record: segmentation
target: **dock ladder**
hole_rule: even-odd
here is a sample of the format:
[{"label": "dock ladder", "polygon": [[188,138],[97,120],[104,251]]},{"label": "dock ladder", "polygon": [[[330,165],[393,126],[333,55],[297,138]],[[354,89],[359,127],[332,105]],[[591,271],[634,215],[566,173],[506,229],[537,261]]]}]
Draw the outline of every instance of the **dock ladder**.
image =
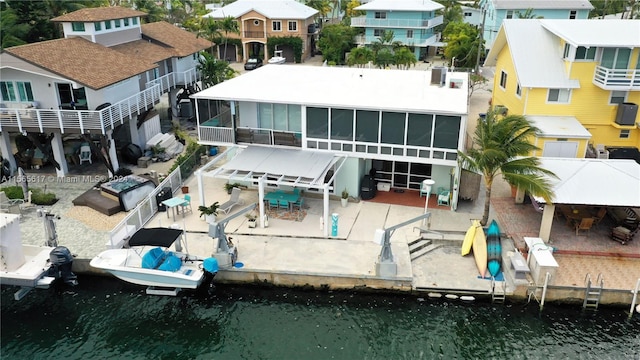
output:
[{"label": "dock ladder", "polygon": [[[631,305],[629,313],[629,318],[633,317],[634,309],[634,307],[635,309],[638,298],[638,294],[640,291],[640,277],[637,281],[636,285],[634,290],[632,290],[633,296]],[[637,306],[640,308],[640,305]],[[640,312],[640,310],[637,311]]]},{"label": "dock ladder", "polygon": [[495,303],[504,303],[505,301],[506,295],[506,291],[505,282],[502,282],[501,286],[497,286],[497,281],[496,283],[495,277],[492,276],[491,280],[492,302]]},{"label": "dock ladder", "polygon": [[585,285],[586,289],[585,292],[585,296],[583,304],[583,309],[597,310],[601,297],[604,286],[604,280],[602,274],[600,273],[597,278],[595,285],[592,283],[590,274],[587,274],[585,280]]}]

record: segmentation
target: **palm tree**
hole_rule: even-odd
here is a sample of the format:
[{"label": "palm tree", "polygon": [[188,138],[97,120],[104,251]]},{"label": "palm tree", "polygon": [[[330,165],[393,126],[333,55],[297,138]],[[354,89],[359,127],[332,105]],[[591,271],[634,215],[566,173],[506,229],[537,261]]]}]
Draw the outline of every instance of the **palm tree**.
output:
[{"label": "palm tree", "polygon": [[234,17],[230,16],[226,16],[222,21],[219,21],[219,29],[224,32],[224,54],[223,59],[227,60],[226,53],[227,55],[227,50],[228,34],[231,33],[240,34],[240,32],[238,24]]},{"label": "palm tree", "polygon": [[529,8],[523,13],[516,11],[517,18],[520,19],[542,19],[545,17],[541,16],[538,16],[532,12],[535,11],[531,8]]},{"label": "palm tree", "polygon": [[212,18],[208,17],[202,17],[199,25],[199,29],[196,36],[204,38],[211,42],[211,49],[210,51],[213,56],[214,53],[214,43],[220,38],[221,34],[220,24]]},{"label": "palm tree", "polygon": [[332,10],[331,2],[328,0],[310,0],[306,2],[306,5],[317,10],[322,18],[326,18],[327,16]]},{"label": "palm tree", "polygon": [[484,179],[486,196],[481,224],[486,225],[489,216],[491,189],[495,178],[500,174],[511,185],[525,190],[532,195],[542,197],[550,203],[554,195],[549,181],[545,176],[557,177],[554,173],[540,167],[539,159],[535,157],[525,156],[535,150],[540,150],[528,140],[539,134],[540,130],[531,124],[524,116],[516,115],[500,116],[495,110],[487,112],[485,120],[479,120],[473,138],[473,145],[467,154],[459,152],[460,161],[463,167],[471,171],[483,173]]},{"label": "palm tree", "polygon": [[374,55],[373,51],[369,48],[365,47],[358,47],[351,50],[347,63],[348,66],[354,66],[361,68],[370,62],[374,60]]},{"label": "palm tree", "polygon": [[227,61],[215,59],[212,55],[202,51],[199,61],[198,70],[202,75],[202,81],[203,89],[210,87],[229,79],[233,78],[238,73],[230,67]]},{"label": "palm tree", "polygon": [[411,66],[416,64],[417,60],[414,54],[406,47],[401,47],[394,52],[394,62],[398,69],[409,69]]}]

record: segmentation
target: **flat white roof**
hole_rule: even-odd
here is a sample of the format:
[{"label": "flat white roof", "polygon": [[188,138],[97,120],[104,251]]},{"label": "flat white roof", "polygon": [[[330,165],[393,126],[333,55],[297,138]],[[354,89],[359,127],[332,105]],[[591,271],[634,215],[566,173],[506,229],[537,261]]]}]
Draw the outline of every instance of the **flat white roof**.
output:
[{"label": "flat white roof", "polygon": [[615,19],[540,19],[540,23],[545,29],[575,46],[580,46],[591,47],[595,46],[610,47],[629,47],[631,48],[640,46],[640,20]]},{"label": "flat white roof", "polygon": [[[613,159],[560,158],[544,158],[540,158],[542,168],[549,170],[557,175],[559,179],[549,178],[555,194],[553,204],[576,204],[600,206],[617,206],[640,207],[640,165],[633,160]],[[545,203],[544,199],[535,196],[537,202]]]},{"label": "flat white roof", "polygon": [[352,109],[404,111],[423,113],[432,113],[458,115],[467,115],[468,73],[450,72],[446,75],[446,84],[456,81],[460,82],[460,88],[452,88],[445,86],[431,85],[431,71],[403,70],[391,70],[295,65],[279,65],[269,64],[192,95],[193,98],[203,99],[291,104],[325,107],[334,107]]},{"label": "flat white roof", "polygon": [[536,127],[540,129],[543,136],[548,137],[571,138],[581,138],[590,139],[592,136],[590,132],[578,121],[578,119],[572,116],[538,116],[526,115],[527,119],[531,121]]},{"label": "flat white roof", "polygon": [[291,0],[239,0],[222,7],[215,9],[202,17],[223,18],[230,16],[237,18],[253,10],[261,14],[270,19],[306,19],[315,15],[319,12],[313,8],[299,2]]},{"label": "flat white roof", "polygon": [[442,4],[428,0],[374,0],[355,8],[355,10],[369,10],[398,11],[433,11],[445,8]]}]

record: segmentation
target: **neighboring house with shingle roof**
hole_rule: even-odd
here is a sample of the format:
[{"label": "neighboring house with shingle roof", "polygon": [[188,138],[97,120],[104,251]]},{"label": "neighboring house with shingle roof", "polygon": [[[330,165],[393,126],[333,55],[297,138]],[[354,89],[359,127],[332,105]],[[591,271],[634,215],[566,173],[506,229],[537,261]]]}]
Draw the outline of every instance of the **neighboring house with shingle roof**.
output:
[{"label": "neighboring house with shingle roof", "polygon": [[[543,131],[534,141],[541,150],[531,155],[547,157],[585,157],[590,154],[606,157],[605,148],[640,148],[640,121],[637,112],[640,101],[640,20],[562,19],[513,19],[504,21],[494,45],[488,54],[485,65],[495,67],[494,87],[492,93],[492,103],[494,107],[501,106],[505,113],[525,116]],[[596,154],[598,148],[602,148],[602,153]],[[593,146],[593,152],[589,151],[589,144]]]},{"label": "neighboring house with shingle roof", "polygon": [[[301,61],[315,54],[318,31],[315,22],[318,11],[308,6],[293,0],[238,0],[225,6],[216,9],[204,16],[219,20],[229,17],[235,18],[241,34],[228,34],[229,38],[240,39],[243,48],[238,49],[233,45],[227,44],[226,57],[232,61],[239,61],[253,57],[261,57],[265,60],[274,55],[268,53],[266,47],[268,39],[274,37],[298,37],[303,41],[301,57]],[[287,62],[294,62],[295,56],[294,49],[290,46],[279,46],[277,50],[282,50]],[[223,54],[223,45],[218,45],[218,53]]]},{"label": "neighboring house with shingle roof", "polygon": [[[130,136],[128,140],[144,149],[146,140],[159,131],[159,118],[152,119],[155,125],[146,127],[128,126],[129,120],[134,124],[158,103],[162,94],[169,91],[170,106],[175,107],[177,100],[176,93],[184,87],[193,86],[197,80],[198,52],[212,46],[210,42],[165,22],[141,24],[141,17],[147,15],[143,12],[119,7],[85,8],[51,20],[62,23],[65,38],[7,48],[0,55],[0,102],[3,109],[0,118],[0,149],[2,156],[16,166],[9,142],[11,132],[54,133],[52,156],[59,165],[58,175],[65,175],[69,169],[63,152],[62,134],[77,133],[106,135],[111,141],[111,134],[118,126],[127,125]],[[116,151],[111,160],[117,170]]]}]

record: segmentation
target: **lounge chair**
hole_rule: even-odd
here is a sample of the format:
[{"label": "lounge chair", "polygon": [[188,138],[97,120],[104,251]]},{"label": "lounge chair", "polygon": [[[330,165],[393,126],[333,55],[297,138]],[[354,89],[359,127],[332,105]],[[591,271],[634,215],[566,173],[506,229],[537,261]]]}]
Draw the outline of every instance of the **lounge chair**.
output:
[{"label": "lounge chair", "polygon": [[235,186],[232,190],[231,195],[229,200],[219,206],[218,210],[226,214],[228,214],[231,209],[236,205],[240,205],[244,203],[243,202],[240,198],[241,189]]}]

